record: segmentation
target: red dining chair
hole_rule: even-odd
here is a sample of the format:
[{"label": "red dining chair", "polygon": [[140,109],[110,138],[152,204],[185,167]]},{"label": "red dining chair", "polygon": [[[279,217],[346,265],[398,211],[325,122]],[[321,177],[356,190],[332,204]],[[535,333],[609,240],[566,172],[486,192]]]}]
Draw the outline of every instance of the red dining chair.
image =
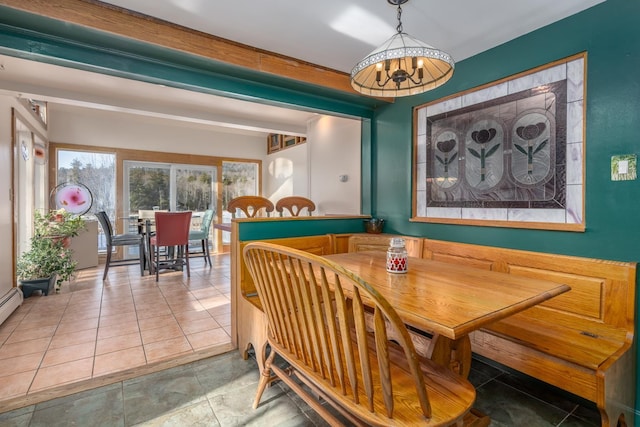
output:
[{"label": "red dining chair", "polygon": [[[186,265],[187,272],[187,276],[190,277],[190,272],[188,248],[192,212],[189,211],[185,212],[155,212],[155,235],[150,238],[150,252],[153,256],[152,263],[156,276],[158,282],[160,269],[174,268],[178,266]],[[160,247],[176,247],[179,249],[173,254],[173,258],[169,258],[170,250],[165,251],[165,259],[160,261]]]}]

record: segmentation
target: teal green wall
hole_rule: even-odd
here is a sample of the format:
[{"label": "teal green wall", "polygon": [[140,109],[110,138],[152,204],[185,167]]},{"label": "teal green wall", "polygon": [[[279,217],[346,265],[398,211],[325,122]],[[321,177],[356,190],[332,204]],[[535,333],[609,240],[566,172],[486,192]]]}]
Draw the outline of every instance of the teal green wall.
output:
[{"label": "teal green wall", "polygon": [[[386,220],[387,231],[447,240],[626,261],[640,261],[640,227],[638,223],[640,208],[640,180],[611,182],[610,177],[610,157],[617,154],[638,153],[640,145],[640,33],[638,21],[640,17],[640,0],[609,0],[600,5],[458,63],[453,78],[438,90],[418,96],[398,99],[395,104],[378,109],[374,118],[373,141],[373,214]],[[583,51],[587,52],[586,173],[586,229],[585,233],[417,223],[410,223],[412,178],[408,172],[412,164],[412,107],[542,65]]]},{"label": "teal green wall", "polygon": [[[386,231],[446,240],[624,261],[640,261],[640,180],[615,182],[610,180],[610,157],[619,154],[640,154],[640,0],[608,0],[598,6],[458,63],[453,78],[443,87],[423,95],[395,100],[395,104],[377,109],[374,117],[372,158],[373,180],[372,185],[373,215],[386,220]],[[408,172],[412,165],[412,107],[524,71],[581,52],[587,52],[586,167],[586,232],[566,232],[419,223],[410,222],[412,178]],[[636,409],[636,425],[640,425],[640,418]],[[640,407],[638,395],[635,408]],[[640,382],[636,374],[636,389]],[[636,325],[640,316],[637,312]]]},{"label": "teal green wall", "polygon": [[240,241],[261,240],[279,238],[333,234],[359,233],[364,231],[363,218],[341,218],[311,217],[309,218],[286,218],[276,221],[240,221],[238,225]]}]

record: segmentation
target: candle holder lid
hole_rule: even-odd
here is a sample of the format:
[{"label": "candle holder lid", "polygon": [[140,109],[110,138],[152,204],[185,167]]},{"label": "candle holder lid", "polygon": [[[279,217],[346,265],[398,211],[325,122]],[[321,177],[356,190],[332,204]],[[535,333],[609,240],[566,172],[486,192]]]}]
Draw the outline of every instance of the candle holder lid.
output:
[{"label": "candle holder lid", "polygon": [[394,248],[401,248],[405,247],[405,240],[402,238],[391,238],[390,242],[390,246]]}]

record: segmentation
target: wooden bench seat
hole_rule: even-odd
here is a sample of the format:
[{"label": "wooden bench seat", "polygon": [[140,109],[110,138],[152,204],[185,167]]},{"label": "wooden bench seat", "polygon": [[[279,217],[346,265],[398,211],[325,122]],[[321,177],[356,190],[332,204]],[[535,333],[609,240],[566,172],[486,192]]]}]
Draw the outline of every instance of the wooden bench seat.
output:
[{"label": "wooden bench seat", "polygon": [[635,305],[636,263],[619,262],[424,239],[422,257],[445,262],[466,264],[470,266],[568,284],[572,290],[526,311],[502,320],[471,334],[472,350],[478,354],[594,402],[600,411],[602,426],[633,425],[635,398]]},{"label": "wooden bench seat", "polygon": [[524,314],[517,314],[498,322],[484,329],[498,335],[505,337],[536,350],[551,354],[558,358],[592,370],[596,370],[605,363],[607,359],[625,346],[626,331],[622,329],[603,327],[586,331],[566,327],[550,320],[536,319],[529,313]]}]

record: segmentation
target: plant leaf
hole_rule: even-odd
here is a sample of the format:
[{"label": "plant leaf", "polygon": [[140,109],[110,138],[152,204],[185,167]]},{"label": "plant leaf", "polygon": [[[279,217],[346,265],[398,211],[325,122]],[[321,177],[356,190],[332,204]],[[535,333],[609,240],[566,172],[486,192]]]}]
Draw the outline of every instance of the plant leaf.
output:
[{"label": "plant leaf", "polygon": [[518,144],[514,144],[514,145],[522,154],[527,155],[528,155],[527,151],[519,145]]},{"label": "plant leaf", "polygon": [[456,158],[457,156],[457,152],[453,154],[452,155],[448,160],[446,163],[448,165],[452,163]]},{"label": "plant leaf", "polygon": [[540,143],[540,145],[534,150],[533,154],[535,154],[537,153],[545,147],[548,142],[548,139]]},{"label": "plant leaf", "polygon": [[496,152],[500,145],[500,143],[499,143],[494,146],[485,154],[485,158],[489,157],[490,156]]},{"label": "plant leaf", "polygon": [[478,158],[481,158],[480,154],[475,150],[471,148],[468,148],[469,152],[474,156]]}]

